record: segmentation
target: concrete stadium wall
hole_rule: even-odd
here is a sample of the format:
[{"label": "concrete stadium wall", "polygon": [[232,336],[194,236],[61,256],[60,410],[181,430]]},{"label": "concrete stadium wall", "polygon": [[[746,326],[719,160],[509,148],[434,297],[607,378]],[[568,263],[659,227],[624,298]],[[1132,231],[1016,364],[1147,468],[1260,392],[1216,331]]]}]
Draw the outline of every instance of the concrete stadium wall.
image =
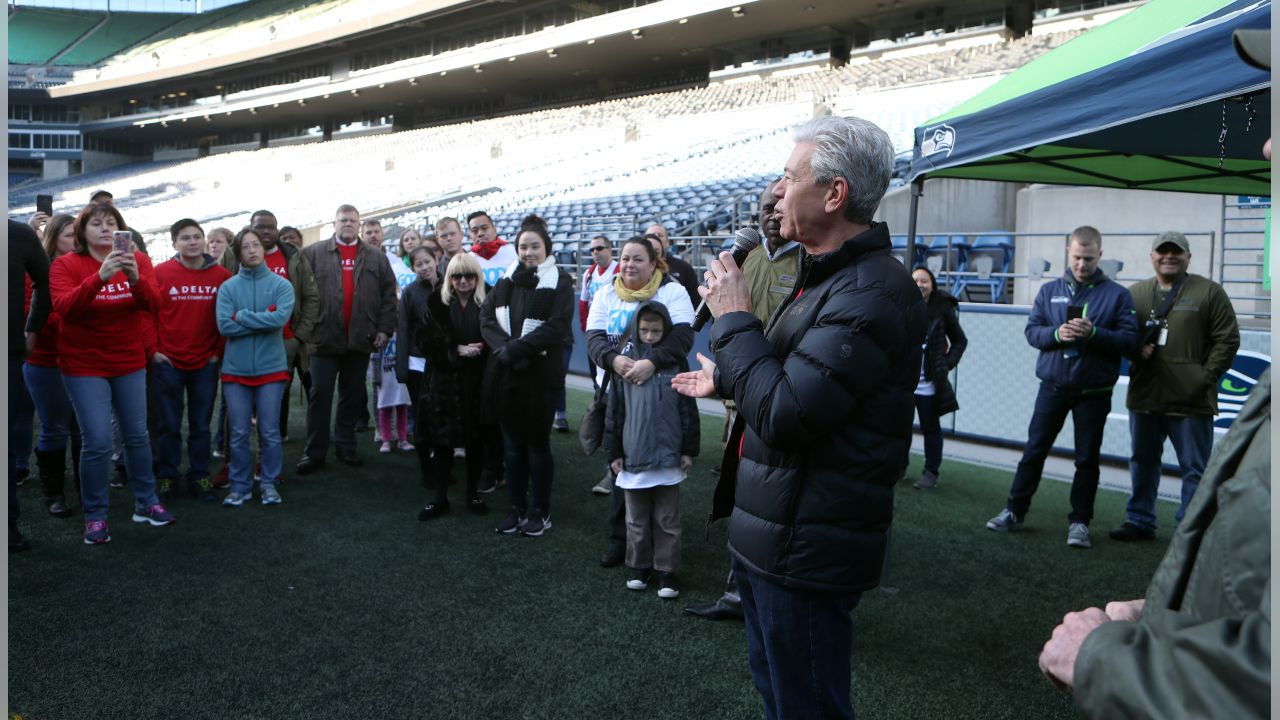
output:
[{"label": "concrete stadium wall", "polygon": [[112,153],[90,150],[83,150],[81,164],[81,174],[97,172],[113,167],[145,159],[123,154]]},{"label": "concrete stadium wall", "polygon": [[[1222,198],[1218,195],[1079,187],[1031,185],[1016,192],[1017,233],[1063,233],[1056,237],[1019,237],[1015,256],[1014,273],[1025,273],[1028,260],[1039,257],[1050,261],[1052,265],[1046,277],[1053,278],[1065,273],[1065,237],[1074,227],[1091,224],[1102,233],[1104,258],[1121,260],[1124,264],[1118,278],[1124,284],[1151,276],[1153,272],[1149,257],[1151,239],[1164,230],[1178,230],[1187,235],[1192,247],[1191,272],[1211,277],[1215,246],[1221,242]],[[1030,304],[1044,281],[1020,281],[1015,283],[1013,303]]]},{"label": "concrete stadium wall", "polygon": [[[967,180],[939,179],[926,182],[919,206],[917,235],[948,231],[976,233],[997,230],[1008,230],[1016,226],[1018,184]],[[910,203],[910,186],[902,186],[889,191],[884,198],[877,213],[877,219],[888,223],[891,233],[903,234],[907,233]]]}]

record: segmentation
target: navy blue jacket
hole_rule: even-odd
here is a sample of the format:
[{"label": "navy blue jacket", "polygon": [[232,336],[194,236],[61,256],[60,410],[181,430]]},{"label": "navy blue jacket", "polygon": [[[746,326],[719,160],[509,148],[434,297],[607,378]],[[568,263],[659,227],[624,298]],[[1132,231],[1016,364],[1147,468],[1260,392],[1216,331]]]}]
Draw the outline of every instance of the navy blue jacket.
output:
[{"label": "navy blue jacket", "polygon": [[[1102,270],[1096,270],[1087,283],[1078,283],[1069,271],[1064,276],[1041,287],[1029,316],[1025,332],[1029,344],[1041,351],[1037,361],[1036,374],[1040,380],[1079,390],[1101,390],[1113,387],[1119,375],[1121,357],[1136,351],[1139,338],[1137,321],[1132,297],[1128,290],[1106,277]],[[1093,322],[1094,330],[1090,337],[1066,343],[1059,341],[1056,332],[1068,319],[1068,306],[1083,306],[1083,316]]]}]

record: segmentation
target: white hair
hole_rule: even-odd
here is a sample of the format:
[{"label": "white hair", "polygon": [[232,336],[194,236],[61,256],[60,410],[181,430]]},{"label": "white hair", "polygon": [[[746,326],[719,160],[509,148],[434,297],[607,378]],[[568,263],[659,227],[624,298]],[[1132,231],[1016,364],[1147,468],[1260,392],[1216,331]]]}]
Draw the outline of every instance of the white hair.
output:
[{"label": "white hair", "polygon": [[821,116],[812,119],[794,131],[793,138],[797,143],[805,142],[813,143],[815,147],[810,160],[814,183],[826,183],[843,176],[849,186],[849,197],[844,213],[846,220],[869,225],[888,186],[893,169],[894,153],[892,143],[886,132],[873,123],[856,117]]}]

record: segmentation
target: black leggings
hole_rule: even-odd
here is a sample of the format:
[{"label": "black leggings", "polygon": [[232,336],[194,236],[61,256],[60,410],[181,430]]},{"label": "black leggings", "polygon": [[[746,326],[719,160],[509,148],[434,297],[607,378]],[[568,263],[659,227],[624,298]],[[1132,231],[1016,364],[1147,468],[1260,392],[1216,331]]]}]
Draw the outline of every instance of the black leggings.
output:
[{"label": "black leggings", "polygon": [[[478,497],[478,486],[484,467],[484,446],[478,437],[468,438],[465,445],[466,485],[466,493],[465,498],[469,501]],[[454,448],[447,446],[436,446],[434,449],[433,464],[436,503],[448,502],[448,488],[454,463]]]}]

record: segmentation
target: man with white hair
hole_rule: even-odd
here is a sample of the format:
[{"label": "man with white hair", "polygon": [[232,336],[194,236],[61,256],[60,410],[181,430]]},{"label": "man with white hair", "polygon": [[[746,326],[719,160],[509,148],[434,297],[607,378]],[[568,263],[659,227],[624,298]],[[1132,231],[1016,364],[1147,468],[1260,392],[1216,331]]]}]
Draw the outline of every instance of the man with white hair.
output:
[{"label": "man with white hair", "polygon": [[712,518],[729,516],[729,546],[744,611],[750,669],[768,718],[852,718],[850,675],[853,628],[851,614],[863,592],[879,585],[893,506],[893,491],[910,441],[917,381],[927,321],[922,297],[906,269],[892,257],[888,227],[872,219],[890,180],[894,153],[889,137],[876,125],[856,118],[817,117],[799,128],[784,177],[773,189],[782,237],[802,245],[798,278],[767,330],[753,312],[748,283],[729,252],[721,253],[706,272],[707,286],[700,291],[716,320],[709,340],[715,363],[700,354],[701,370],[678,374],[672,385],[688,396],[734,398],[739,413],[726,449]]}]

